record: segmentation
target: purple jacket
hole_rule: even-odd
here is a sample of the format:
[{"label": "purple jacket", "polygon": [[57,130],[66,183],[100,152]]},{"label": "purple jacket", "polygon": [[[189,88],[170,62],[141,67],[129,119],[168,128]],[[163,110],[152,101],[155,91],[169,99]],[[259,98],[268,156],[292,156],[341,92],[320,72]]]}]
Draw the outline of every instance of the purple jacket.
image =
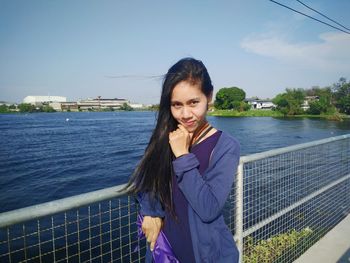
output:
[{"label": "purple jacket", "polygon": [[[215,262],[226,263],[231,263],[238,262],[239,255],[231,233],[224,221],[222,210],[231,190],[238,164],[240,155],[240,147],[238,142],[227,133],[223,132],[213,150],[208,167],[204,174],[201,176],[198,170],[199,163],[195,155],[191,153],[183,156],[173,161],[173,166],[179,187],[184,194],[189,204],[188,209],[189,221],[194,253],[195,257],[197,263],[211,263]],[[159,202],[153,208],[149,202],[147,194],[143,194],[139,200],[141,207],[140,213],[144,215],[164,217],[164,212]],[[146,262],[148,256],[146,254]]]}]

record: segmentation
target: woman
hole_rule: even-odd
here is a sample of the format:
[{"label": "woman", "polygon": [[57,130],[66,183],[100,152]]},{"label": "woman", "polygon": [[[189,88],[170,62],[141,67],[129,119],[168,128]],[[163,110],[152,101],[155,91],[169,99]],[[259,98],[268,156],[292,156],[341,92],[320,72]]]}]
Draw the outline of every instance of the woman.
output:
[{"label": "woman", "polygon": [[135,171],[129,183],[130,191],[137,194],[141,209],[140,212],[143,216],[142,230],[146,237],[149,244],[146,255],[146,262],[152,262],[151,254],[160,231],[162,229],[172,248],[174,254],[181,263],[200,262],[238,262],[238,252],[231,233],[225,224],[222,212],[223,207],[229,195],[239,160],[239,143],[229,135],[212,127],[206,120],[206,115],[213,93],[213,88],[210,77],[203,63],[192,58],[186,58],[179,61],[169,69],[164,78],[157,122],[144,156]]}]

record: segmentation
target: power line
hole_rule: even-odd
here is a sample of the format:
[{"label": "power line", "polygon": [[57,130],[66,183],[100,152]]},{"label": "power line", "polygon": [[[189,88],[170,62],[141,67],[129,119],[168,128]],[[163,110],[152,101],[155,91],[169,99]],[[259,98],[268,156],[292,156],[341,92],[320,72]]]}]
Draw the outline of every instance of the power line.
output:
[{"label": "power line", "polygon": [[341,24],[325,15],[318,11],[312,8],[301,1],[299,0],[295,0],[306,7],[311,10],[317,13],[331,21],[344,28],[347,30],[350,30],[350,29]]},{"label": "power line", "polygon": [[121,78],[138,79],[160,79],[164,77],[164,75],[108,75],[104,77],[109,78],[115,78],[119,79],[117,78],[123,79]]},{"label": "power line", "polygon": [[340,28],[334,26],[330,24],[320,20],[308,15],[294,9],[278,2],[273,0],[268,0],[270,1],[281,6],[291,10],[295,12],[305,16],[316,21],[326,25],[343,32],[347,34],[350,34],[350,32],[344,30]]}]

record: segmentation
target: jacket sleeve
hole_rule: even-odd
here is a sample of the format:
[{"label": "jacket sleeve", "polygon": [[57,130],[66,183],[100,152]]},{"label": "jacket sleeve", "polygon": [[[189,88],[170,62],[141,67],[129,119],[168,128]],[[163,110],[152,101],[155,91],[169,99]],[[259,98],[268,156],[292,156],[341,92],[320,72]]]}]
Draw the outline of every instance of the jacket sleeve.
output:
[{"label": "jacket sleeve", "polygon": [[165,216],[165,212],[160,203],[157,199],[153,202],[150,200],[150,196],[149,193],[138,193],[137,195],[137,199],[140,205],[140,214],[144,216],[160,217],[164,217]]},{"label": "jacket sleeve", "polygon": [[231,190],[238,164],[240,155],[240,148],[238,143],[234,143],[231,147],[226,147],[226,149],[218,159],[209,168],[203,176],[201,176],[198,170],[199,162],[195,155],[192,153],[185,155],[173,161],[174,172],[176,174],[179,187],[182,191],[195,213],[200,217],[203,222],[210,222],[215,219],[220,215],[222,210]]}]

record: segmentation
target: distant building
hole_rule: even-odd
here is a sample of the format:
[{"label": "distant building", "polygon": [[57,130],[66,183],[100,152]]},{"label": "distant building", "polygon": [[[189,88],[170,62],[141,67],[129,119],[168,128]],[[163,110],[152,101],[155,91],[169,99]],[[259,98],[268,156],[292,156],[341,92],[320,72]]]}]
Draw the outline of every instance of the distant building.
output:
[{"label": "distant building", "polygon": [[304,101],[301,106],[301,108],[305,111],[307,111],[310,107],[310,102],[317,101],[319,100],[319,96],[305,96]]},{"label": "distant building", "polygon": [[66,97],[58,96],[28,96],[23,99],[23,103],[26,103],[34,105],[38,105],[47,104],[55,102],[66,102],[67,100],[67,98]]},{"label": "distant building", "polygon": [[145,105],[137,103],[132,103],[128,105],[135,109],[141,109],[147,107]]},{"label": "distant building", "polygon": [[103,99],[99,97],[95,99],[91,99],[81,100],[77,102],[77,105],[80,110],[84,110],[103,109],[119,109],[124,103],[129,104],[130,104],[128,100],[124,99],[120,99],[116,98],[112,99]]},{"label": "distant building", "polygon": [[244,100],[249,104],[250,104],[252,109],[272,109],[276,107],[276,106],[271,100],[254,98],[248,98]]},{"label": "distant building", "polygon": [[60,104],[61,110],[64,111],[79,111],[78,103],[76,102],[63,102],[61,103]]},{"label": "distant building", "polygon": [[9,106],[13,105],[17,106],[17,103],[5,101],[0,101],[0,105],[4,105]]}]

